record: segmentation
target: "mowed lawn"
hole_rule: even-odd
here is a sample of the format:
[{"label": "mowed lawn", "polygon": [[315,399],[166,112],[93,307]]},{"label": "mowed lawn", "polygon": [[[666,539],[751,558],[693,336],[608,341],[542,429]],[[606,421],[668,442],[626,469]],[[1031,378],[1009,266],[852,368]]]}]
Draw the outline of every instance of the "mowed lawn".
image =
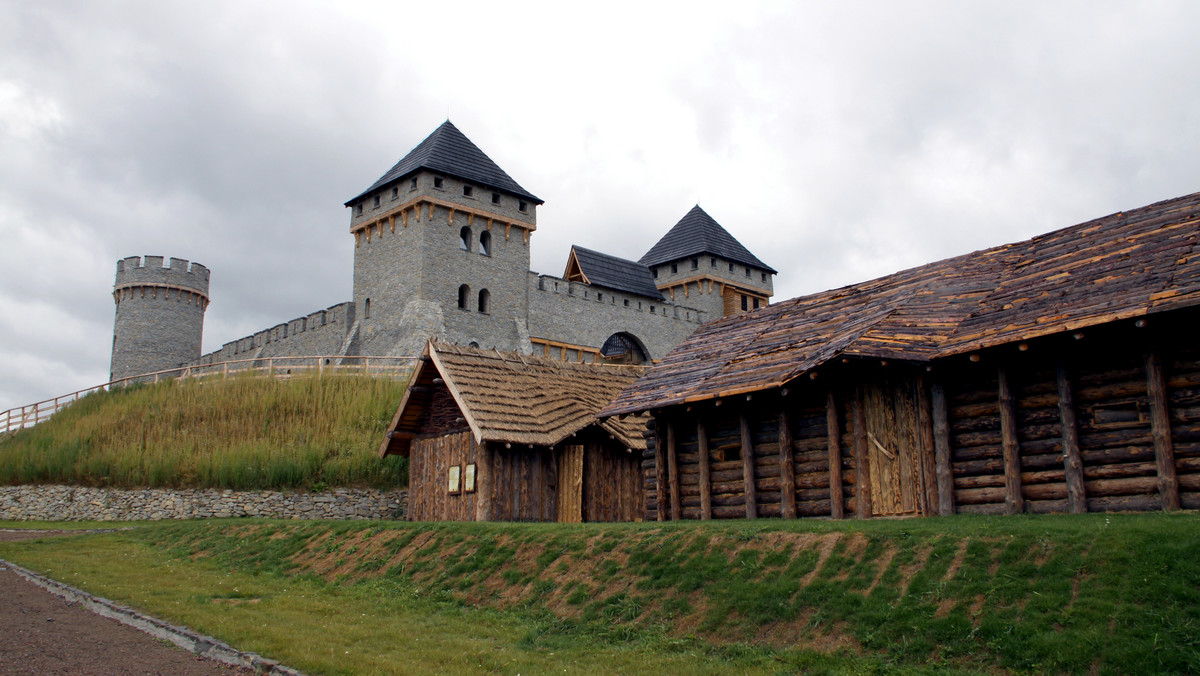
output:
[{"label": "mowed lawn", "polygon": [[153,523],[114,533],[71,535],[0,544],[0,557],[314,674],[425,673],[1200,673],[1200,516],[1183,514],[975,517],[865,521],[777,521],[658,524],[412,524],[400,522],[294,522],[251,520]]}]

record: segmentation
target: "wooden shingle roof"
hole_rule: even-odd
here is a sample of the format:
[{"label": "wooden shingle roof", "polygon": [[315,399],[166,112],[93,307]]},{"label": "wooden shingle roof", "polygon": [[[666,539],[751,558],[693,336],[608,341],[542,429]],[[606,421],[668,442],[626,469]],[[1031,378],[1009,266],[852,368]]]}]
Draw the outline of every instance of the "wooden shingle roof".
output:
[{"label": "wooden shingle roof", "polygon": [[347,207],[375,191],[401,181],[422,169],[437,171],[462,179],[476,182],[483,186],[525,198],[537,204],[543,204],[542,200],[525,190],[448,120],[447,120],[398,162],[366,190],[345,203]]},{"label": "wooden shingle roof", "polygon": [[762,262],[697,204],[653,246],[638,262],[647,266],[653,266],[699,255],[713,255],[775,274],[776,270]]},{"label": "wooden shingle roof", "polygon": [[703,326],[601,413],[602,417],[777,387],[836,357],[865,357],[922,362],[1065,331],[1200,304],[1200,192],[1105,217],[1026,240],[924,265],[863,283],[784,301],[750,313],[717,320]]},{"label": "wooden shingle roof", "polygon": [[422,364],[412,378],[380,449],[380,455],[391,453],[407,454],[410,441],[418,430],[424,411],[434,400],[438,387],[446,387],[477,441],[543,446],[553,446],[590,425],[597,424],[629,449],[644,449],[645,417],[599,421],[595,414],[646,371],[645,367],[573,363],[514,353],[480,349],[432,341],[427,346]]}]

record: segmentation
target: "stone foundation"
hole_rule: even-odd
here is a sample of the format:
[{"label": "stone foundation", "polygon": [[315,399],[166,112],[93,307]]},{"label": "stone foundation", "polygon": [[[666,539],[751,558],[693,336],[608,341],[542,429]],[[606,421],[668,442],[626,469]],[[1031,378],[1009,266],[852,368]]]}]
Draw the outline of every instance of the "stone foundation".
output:
[{"label": "stone foundation", "polygon": [[212,489],[129,489],[95,488],[54,485],[24,485],[20,486],[0,486],[0,520],[35,521],[126,521],[205,518],[256,517],[295,519],[403,519],[407,509],[407,490],[337,489],[319,493],[266,491],[239,491]]}]

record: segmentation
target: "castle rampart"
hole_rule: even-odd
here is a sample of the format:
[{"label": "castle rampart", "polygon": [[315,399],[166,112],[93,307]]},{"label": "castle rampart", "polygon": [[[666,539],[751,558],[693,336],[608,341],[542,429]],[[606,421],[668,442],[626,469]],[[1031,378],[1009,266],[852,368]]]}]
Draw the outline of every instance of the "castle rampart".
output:
[{"label": "castle rampart", "polygon": [[216,363],[240,360],[290,356],[344,356],[347,334],[354,325],[354,303],[344,302],[274,326],[236,340],[225,343],[221,348],[184,364],[186,366],[203,366]]}]

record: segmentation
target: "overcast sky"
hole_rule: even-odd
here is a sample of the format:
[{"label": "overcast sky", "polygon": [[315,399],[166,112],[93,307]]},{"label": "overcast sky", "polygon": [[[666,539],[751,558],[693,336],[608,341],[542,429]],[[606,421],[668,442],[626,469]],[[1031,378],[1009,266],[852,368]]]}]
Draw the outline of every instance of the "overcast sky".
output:
[{"label": "overcast sky", "polygon": [[114,308],[111,292],[117,258],[148,253],[200,261],[213,271],[203,350],[351,298],[353,241],[344,202],[370,185],[447,117],[526,189],[545,200],[531,244],[533,270],[560,275],[571,243],[636,260],[697,202],[762,260],[778,270],[775,301],[835,287],[1200,190],[1200,2],[815,2],[395,3],[221,2],[0,0],[0,410],[102,383],[107,379]]}]

